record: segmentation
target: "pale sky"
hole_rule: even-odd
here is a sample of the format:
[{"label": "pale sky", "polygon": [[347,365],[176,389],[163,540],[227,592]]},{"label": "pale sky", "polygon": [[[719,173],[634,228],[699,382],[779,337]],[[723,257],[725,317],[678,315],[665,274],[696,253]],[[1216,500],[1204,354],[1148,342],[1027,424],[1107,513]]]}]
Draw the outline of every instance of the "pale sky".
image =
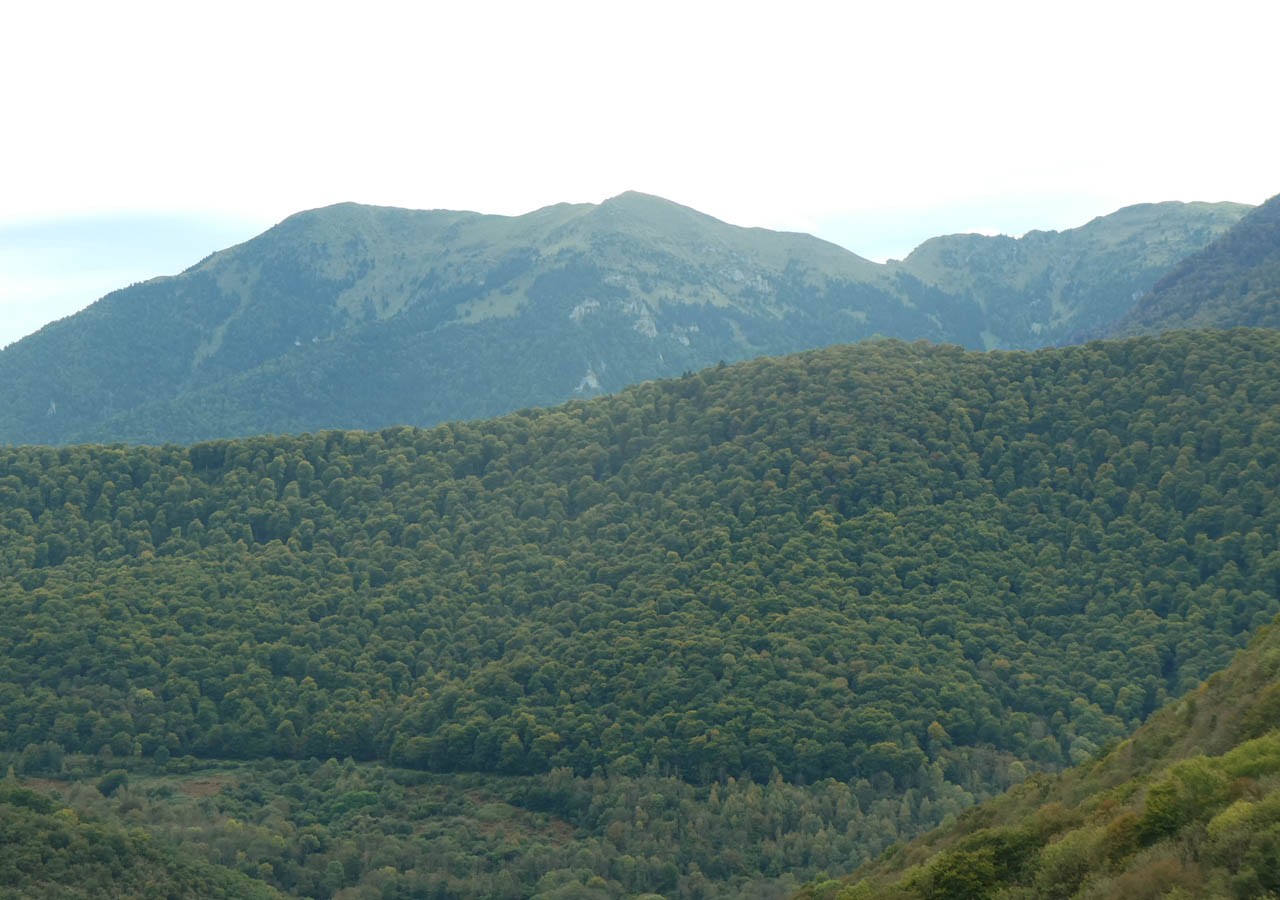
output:
[{"label": "pale sky", "polygon": [[1011,234],[1072,227],[1131,203],[1172,199],[1259,202],[1280,191],[1280,121],[1274,113],[1280,9],[1264,2],[901,2],[476,2],[62,2],[10,4],[0,16],[0,347],[133,281],[179,271],[217,249],[248,239],[293,212],[341,201],[517,214],[559,201],[596,202],[630,189],[654,193],[739,225],[811,232],[873,259],[903,256],[930,235],[962,231]]}]

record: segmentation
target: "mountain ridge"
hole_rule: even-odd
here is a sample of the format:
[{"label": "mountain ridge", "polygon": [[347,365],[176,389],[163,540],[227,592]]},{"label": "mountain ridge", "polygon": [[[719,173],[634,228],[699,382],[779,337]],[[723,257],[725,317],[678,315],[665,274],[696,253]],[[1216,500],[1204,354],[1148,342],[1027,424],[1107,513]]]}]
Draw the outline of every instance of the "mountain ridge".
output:
[{"label": "mountain ridge", "polygon": [[[1018,335],[1015,343],[988,340],[986,345],[1014,347],[1071,343],[1077,334],[1095,328],[1129,308],[1162,273],[1185,258],[1189,243],[1208,243],[1213,235],[1236,223],[1248,207],[1232,203],[1184,203],[1169,201],[1131,205],[1067,231],[1030,231],[1021,237],[969,235],[941,236],[927,240],[897,265],[951,293],[966,293],[976,298],[989,318],[1003,321],[1008,335]],[[1190,227],[1184,217],[1192,211],[1205,218]],[[1126,270],[1126,261],[1144,263]]]},{"label": "mountain ridge", "polygon": [[1176,328],[1280,327],[1280,196],[1272,198],[1250,212],[1224,234],[1165,274],[1130,312],[1097,335],[1117,337],[1156,333]]},{"label": "mountain ridge", "polygon": [[[10,388],[0,400],[0,440],[11,443],[95,441],[163,442],[336,427],[370,428],[476,418],[621,389],[631,383],[759,355],[774,355],[880,335],[981,347],[1022,337],[1046,342],[1054,335],[1018,321],[934,258],[950,245],[938,238],[916,260],[884,266],[809,235],[740,228],[658,197],[631,192],[597,204],[559,204],[517,217],[344,204],[298,213],[251,240],[215,253],[181,273],[133,285],[0,351],[0,377]],[[1166,206],[1112,214],[1131,232],[1198,246],[1241,210],[1232,207]],[[1112,256],[1096,279],[1128,290],[1134,279],[1155,278],[1156,262]],[[990,246],[1030,246],[1008,239],[964,239],[992,267]],[[1005,285],[1000,303],[1026,306],[1029,288]],[[1040,251],[1021,263],[1024,273],[1044,270],[1051,253]],[[1073,231],[1033,238],[1041,244],[1080,243]],[[1005,319],[1015,323],[1005,339],[994,332]],[[1085,227],[1104,231],[1106,216]],[[1000,282],[991,271],[977,281]]]}]

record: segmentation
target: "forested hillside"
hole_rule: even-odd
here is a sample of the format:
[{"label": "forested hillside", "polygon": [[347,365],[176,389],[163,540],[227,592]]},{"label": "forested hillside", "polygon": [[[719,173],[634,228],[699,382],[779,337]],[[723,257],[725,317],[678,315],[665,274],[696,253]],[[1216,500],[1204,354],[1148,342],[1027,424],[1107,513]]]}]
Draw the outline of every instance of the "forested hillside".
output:
[{"label": "forested hillside", "polygon": [[[278,767],[343,757],[427,774],[484,773],[512,778],[490,792],[505,804],[567,823],[599,851],[582,856],[599,897],[662,889],[685,897],[732,893],[748,880],[831,864],[812,849],[837,845],[849,864],[1036,769],[1085,759],[1210,674],[1279,610],[1280,336],[1261,330],[1124,341],[1033,353],[970,354],[955,348],[882,342],[728,366],[548,411],[527,411],[483,423],[145,448],[88,447],[0,449],[0,741],[21,774],[164,772],[230,760]],[[771,789],[770,833],[707,872],[695,841],[681,839],[705,804],[740,803],[739,834],[752,834],[750,784]],[[372,857],[308,875],[307,854],[339,853],[318,839],[314,848],[245,852],[244,870],[325,897],[343,885],[373,887]],[[334,822],[367,804],[407,803],[404,778],[367,773],[333,797]],[[427,878],[407,849],[377,867],[380,886]],[[450,889],[495,896],[479,862]],[[640,853],[641,814],[670,828]],[[512,852],[537,876],[556,867]]]},{"label": "forested hillside", "polygon": [[1171,704],[1100,761],[1079,766],[1055,778],[1038,777],[994,801],[964,814],[957,822],[888,855],[847,885],[834,882],[812,885],[799,895],[804,900],[860,900],[874,898],[1116,898],[1151,897],[1256,898],[1280,894],[1280,651],[1280,626],[1272,625],[1226,669],[1189,696]]},{"label": "forested hillside", "polygon": [[732,361],[884,336],[986,347],[1040,347],[1080,328],[1114,320],[1172,264],[1228,229],[1247,209],[1237,204],[1159,204],[1128,208],[1067,232],[1034,232],[1023,239],[956,236],[931,241],[900,264],[879,265],[809,235],[740,228],[656,197],[629,192],[600,204],[558,205],[517,217],[341,205],[299,213],[249,242],[212,255],[181,274],[130,286],[0,351],[0,443],[185,442],[254,434],[415,425],[478,418],[620,390],[627,385]]}]

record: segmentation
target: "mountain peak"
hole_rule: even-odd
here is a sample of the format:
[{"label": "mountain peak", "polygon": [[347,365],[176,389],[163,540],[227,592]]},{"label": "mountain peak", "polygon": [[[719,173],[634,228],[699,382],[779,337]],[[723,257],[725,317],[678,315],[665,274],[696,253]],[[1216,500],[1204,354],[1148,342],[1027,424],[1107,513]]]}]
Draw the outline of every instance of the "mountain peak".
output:
[{"label": "mountain peak", "polygon": [[658,205],[671,207],[679,205],[660,196],[639,191],[629,190],[609,198],[602,202],[601,206],[608,205]]},{"label": "mountain peak", "polygon": [[607,220],[619,217],[643,221],[649,225],[661,228],[723,226],[723,222],[709,215],[658,196],[635,191],[628,191],[602,201],[595,211],[597,215],[602,216]]},{"label": "mountain peak", "polygon": [[177,276],[113,292],[84,312],[0,352],[0,440],[36,442],[79,440],[193,440],[237,434],[432,423],[546,404],[727,361],[882,335],[996,347],[1035,347],[1052,341],[1075,323],[1094,324],[1100,297],[1110,311],[1151,285],[1172,263],[1233,223],[1199,212],[1126,229],[1125,237],[1080,242],[1075,232],[1045,233],[1036,242],[974,238],[961,248],[941,242],[930,262],[918,254],[896,267],[882,266],[814,236],[733,225],[649,193],[628,191],[597,204],[558,204],[517,217],[340,203],[298,213],[244,244],[214,254]]}]

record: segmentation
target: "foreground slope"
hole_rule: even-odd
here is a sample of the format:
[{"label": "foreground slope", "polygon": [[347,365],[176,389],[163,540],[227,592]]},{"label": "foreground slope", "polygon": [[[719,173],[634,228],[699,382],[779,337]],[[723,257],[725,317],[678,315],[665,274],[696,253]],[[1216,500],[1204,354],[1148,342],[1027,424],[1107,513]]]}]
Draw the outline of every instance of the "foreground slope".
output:
[{"label": "foreground slope", "polygon": [[1157,333],[1179,328],[1280,327],[1280,197],[1275,197],[1251,212],[1229,231],[1201,251],[1189,257],[1161,279],[1124,318],[1108,330],[1113,336]]},{"label": "foreground slope", "polygon": [[749,357],[778,354],[881,335],[983,346],[1037,346],[1052,342],[1076,323],[1110,320],[1172,263],[1228,228],[1245,209],[1233,204],[1164,204],[1130,208],[1067,232],[1034,232],[1022,239],[959,236],[930,242],[901,264],[880,266],[812,236],[739,228],[655,197],[631,193],[594,205],[558,205],[515,218],[446,211],[412,211],[345,204],[298,214],[249,242],[213,255],[180,275],[128,287],[0,352],[0,443],[191,441],[216,437],[473,419],[615,390],[637,382]]},{"label": "foreground slope", "polygon": [[1073,769],[1056,778],[1039,778],[961,817],[954,826],[936,831],[868,867],[848,886],[830,882],[805,889],[803,898],[1022,897],[1259,897],[1280,894],[1280,646],[1280,626],[1272,624],[1224,670],[1188,696],[1170,705],[1105,757]]}]

